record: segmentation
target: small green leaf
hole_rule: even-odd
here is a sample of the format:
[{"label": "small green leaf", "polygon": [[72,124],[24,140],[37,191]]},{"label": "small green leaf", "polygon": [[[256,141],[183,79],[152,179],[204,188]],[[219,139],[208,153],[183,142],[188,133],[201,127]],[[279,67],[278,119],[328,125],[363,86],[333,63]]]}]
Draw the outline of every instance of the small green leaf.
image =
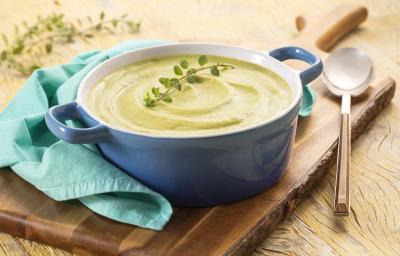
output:
[{"label": "small green leaf", "polygon": [[139,31],[141,27],[141,22],[136,22],[135,25],[135,31],[133,32],[138,31]]},{"label": "small green leaf", "polygon": [[66,42],[70,43],[74,42],[73,36],[71,35],[67,35]]},{"label": "small green leaf", "polygon": [[159,82],[166,88],[170,87],[170,83],[171,83],[169,78],[165,78],[161,77],[163,78],[159,78]]},{"label": "small green leaf", "polygon": [[27,72],[25,68],[22,64],[17,64],[16,67],[19,72],[24,75],[28,73]]},{"label": "small green leaf", "polygon": [[49,43],[45,45],[45,49],[47,54],[51,53],[52,49],[52,45]]},{"label": "small green leaf", "polygon": [[182,60],[180,61],[180,65],[183,69],[187,69],[189,65],[188,64],[187,60]]},{"label": "small green leaf", "polygon": [[217,66],[213,66],[210,71],[211,71],[211,74],[215,76],[219,76],[220,74],[219,70],[218,70]]},{"label": "small green leaf", "polygon": [[179,91],[181,91],[182,87],[182,84],[178,81],[174,83],[174,87]]},{"label": "small green leaf", "polygon": [[13,49],[12,53],[16,55],[19,55],[23,50],[25,46],[21,43],[21,44],[17,46],[17,47]]},{"label": "small green leaf", "polygon": [[171,78],[170,80],[171,84],[175,83],[179,81],[177,78]]},{"label": "small green leaf", "polygon": [[93,38],[94,36],[91,34],[85,34],[85,37],[89,38]]},{"label": "small green leaf", "polygon": [[1,34],[3,41],[5,45],[8,45],[8,39],[6,35],[5,34]]},{"label": "small green leaf", "polygon": [[152,107],[156,105],[156,101],[152,98],[151,97],[149,92],[148,91],[143,99],[143,101],[146,107]]},{"label": "small green leaf", "polygon": [[49,24],[47,24],[46,27],[47,31],[52,31],[53,29],[51,25]]},{"label": "small green leaf", "polygon": [[118,24],[118,20],[114,19],[112,19],[111,23],[112,21],[112,25],[115,29],[116,28]]},{"label": "small green leaf", "polygon": [[160,89],[157,87],[152,87],[152,92],[155,97],[158,97],[160,93]]},{"label": "small green leaf", "polygon": [[201,55],[198,60],[198,63],[201,65],[199,66],[204,66],[208,61],[207,56],[205,55]]},{"label": "small green leaf", "polygon": [[166,102],[171,103],[172,101],[172,100],[171,96],[167,95],[165,97],[164,95],[163,101]]},{"label": "small green leaf", "polygon": [[0,56],[0,58],[3,62],[4,59],[5,61],[7,57],[7,53],[6,50],[3,50]]},{"label": "small green leaf", "polygon": [[156,105],[156,101],[153,99],[149,99],[145,101],[145,106],[148,107],[154,107]]},{"label": "small green leaf", "polygon": [[186,77],[187,82],[191,84],[193,84],[197,81],[197,77],[194,75],[190,75]]},{"label": "small green leaf", "polygon": [[14,31],[15,35],[17,35],[18,37],[19,33],[19,28],[15,23],[14,27]]},{"label": "small green leaf", "polygon": [[183,75],[182,69],[178,66],[176,64],[174,67],[174,73],[177,75]]},{"label": "small green leaf", "polygon": [[134,29],[134,23],[131,21],[126,21],[126,23],[128,26],[128,27],[132,29],[133,27]]},{"label": "small green leaf", "polygon": [[100,14],[100,20],[104,20],[105,16],[105,14],[106,13],[102,12]]},{"label": "small green leaf", "polygon": [[35,71],[35,70],[40,68],[41,67],[35,64],[33,66],[32,64],[29,68],[30,73],[31,72]]}]

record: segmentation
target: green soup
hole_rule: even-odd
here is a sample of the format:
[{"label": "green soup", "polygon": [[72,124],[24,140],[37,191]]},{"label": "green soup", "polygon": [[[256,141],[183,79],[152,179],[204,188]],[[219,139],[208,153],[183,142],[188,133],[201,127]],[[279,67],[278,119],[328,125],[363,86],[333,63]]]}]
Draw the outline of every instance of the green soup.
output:
[{"label": "green soup", "polygon": [[171,103],[161,102],[153,107],[146,107],[143,102],[144,95],[155,86],[159,86],[161,91],[164,87],[157,81],[161,77],[174,77],[173,68],[182,59],[188,60],[190,66],[198,67],[197,60],[200,55],[186,55],[151,59],[129,65],[113,72],[102,79],[88,93],[85,100],[90,111],[105,122],[124,129],[152,134],[175,135],[212,134],[228,131],[232,131],[248,127],[273,118],[285,110],[292,101],[291,90],[286,81],[275,73],[261,66],[235,59],[216,56],[208,56],[209,63],[222,63],[231,65],[236,68],[222,71],[218,77],[211,75],[208,70],[198,72],[202,82],[192,84],[182,81],[182,91],[172,90],[171,96],[173,100]]}]

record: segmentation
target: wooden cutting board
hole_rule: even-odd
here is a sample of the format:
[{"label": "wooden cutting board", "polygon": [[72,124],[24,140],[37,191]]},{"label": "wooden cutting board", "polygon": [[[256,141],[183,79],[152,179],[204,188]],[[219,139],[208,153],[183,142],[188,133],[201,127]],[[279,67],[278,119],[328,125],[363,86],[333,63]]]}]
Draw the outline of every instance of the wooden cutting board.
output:
[{"label": "wooden cutting board", "polygon": [[[299,119],[298,127],[292,164],[284,177],[275,186],[252,198],[235,203],[208,208],[184,208],[174,209],[174,214],[170,222],[161,233],[111,221],[92,212],[76,201],[66,202],[55,202],[10,171],[0,170],[0,231],[62,248],[80,254],[111,255],[121,254],[126,255],[229,255],[248,254],[285,218],[302,198],[323,176],[336,159],[336,145],[338,136],[340,101],[329,94],[319,79],[312,85],[319,95],[311,117]],[[323,16],[313,24],[307,25],[303,18],[296,18],[297,29],[301,30],[300,36],[292,44],[300,45],[311,49],[322,57],[340,38],[355,28],[367,18],[367,9],[355,6],[342,6]],[[395,82],[388,78],[383,81],[378,81],[360,98],[355,100],[352,109],[352,135],[355,140],[374,117],[380,113],[393,97],[395,89]]]}]

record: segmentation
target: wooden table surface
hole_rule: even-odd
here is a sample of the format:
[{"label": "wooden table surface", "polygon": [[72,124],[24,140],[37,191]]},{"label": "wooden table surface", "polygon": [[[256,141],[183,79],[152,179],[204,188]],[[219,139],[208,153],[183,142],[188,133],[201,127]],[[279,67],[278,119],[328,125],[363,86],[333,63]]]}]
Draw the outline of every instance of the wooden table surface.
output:
[{"label": "wooden table surface", "polygon": [[[274,233],[257,248],[253,255],[400,255],[400,97],[397,92],[391,104],[353,145],[352,158],[351,187],[352,196],[351,217],[334,217],[332,213],[332,203],[335,167],[332,167],[328,175],[296,209],[293,214],[276,229]],[[46,14],[51,11],[62,12],[69,18],[98,15],[103,9],[109,16],[118,15],[126,12],[142,21],[142,28],[140,34],[116,36],[101,36],[91,41],[56,47],[53,53],[45,61],[45,65],[53,65],[67,61],[77,53],[91,49],[104,49],[127,39],[164,39],[174,41],[207,41],[234,44],[261,50],[276,47],[295,37],[297,33],[294,24],[294,18],[301,13],[308,17],[315,17],[347,1],[339,0],[321,1],[317,0],[297,1],[218,1],[160,1],[100,0],[60,1],[60,6],[55,5],[52,0],[1,0],[0,17],[0,33],[11,34],[13,30],[13,24],[26,20],[33,20],[37,14]],[[369,8],[369,19],[350,36],[340,42],[337,47],[350,46],[360,47],[370,55],[375,63],[377,81],[388,75],[400,82],[400,1],[393,0],[377,1],[358,1]],[[69,253],[55,248],[0,233],[0,255],[69,255]],[[4,108],[22,85],[25,78],[16,76],[3,69],[0,72],[0,110]]]}]

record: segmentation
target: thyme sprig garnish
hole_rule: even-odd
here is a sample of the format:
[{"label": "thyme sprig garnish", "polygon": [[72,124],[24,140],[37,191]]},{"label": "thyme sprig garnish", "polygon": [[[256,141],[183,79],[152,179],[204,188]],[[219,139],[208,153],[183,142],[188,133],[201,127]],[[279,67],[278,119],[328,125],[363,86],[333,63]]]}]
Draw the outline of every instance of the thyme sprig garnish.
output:
[{"label": "thyme sprig garnish", "polygon": [[23,75],[28,75],[38,68],[42,66],[41,57],[52,52],[55,44],[73,43],[79,37],[87,42],[87,38],[91,38],[102,32],[113,34],[118,31],[123,31],[127,29],[131,32],[138,32],[140,28],[140,22],[134,21],[128,18],[126,14],[116,18],[106,19],[104,11],[100,13],[97,19],[87,16],[85,20],[78,19],[71,21],[66,19],[63,14],[58,14],[53,12],[45,17],[37,16],[36,20],[31,26],[25,21],[22,22],[22,26],[15,25],[13,36],[9,38],[5,34],[1,34],[4,49],[0,49],[0,67],[4,66],[11,69],[16,70]]},{"label": "thyme sprig garnish", "polygon": [[[161,91],[159,86],[152,87],[151,90],[146,93],[143,99],[143,101],[146,107],[154,107],[161,101],[169,103],[172,102],[171,91],[174,89],[178,91],[182,91],[182,81],[186,80],[189,84],[194,84],[202,81],[197,74],[201,71],[208,69],[213,76],[219,76],[221,71],[229,69],[234,69],[235,67],[231,65],[220,63],[214,65],[204,66],[208,63],[208,59],[206,55],[201,55],[198,60],[200,67],[196,68],[190,68],[188,61],[184,59],[180,61],[179,65],[175,65],[173,68],[174,74],[179,77],[170,78],[162,77],[158,80],[160,84],[164,86],[164,91]],[[184,69],[186,71],[184,74]]]}]

